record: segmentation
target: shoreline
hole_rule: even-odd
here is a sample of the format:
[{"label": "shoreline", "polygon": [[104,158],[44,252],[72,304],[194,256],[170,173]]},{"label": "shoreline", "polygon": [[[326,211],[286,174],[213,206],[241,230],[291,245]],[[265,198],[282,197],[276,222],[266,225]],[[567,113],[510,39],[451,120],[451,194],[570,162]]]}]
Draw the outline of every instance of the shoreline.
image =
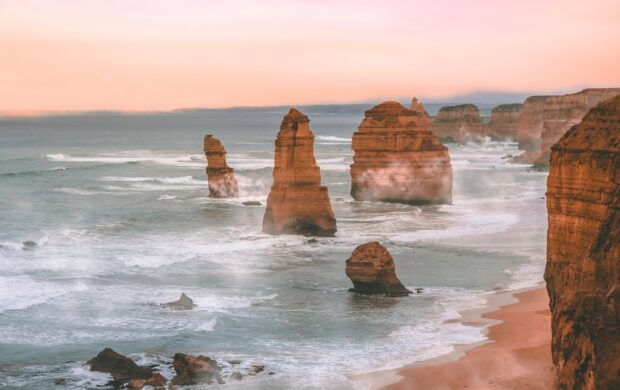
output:
[{"label": "shoreline", "polygon": [[[511,291],[499,291],[489,296],[485,307],[461,312],[461,318],[453,321],[466,325],[481,327],[487,339],[479,343],[454,345],[454,351],[444,355],[406,365],[398,368],[368,372],[349,376],[349,380],[355,384],[356,388],[393,390],[434,388],[439,389],[464,388],[489,389],[503,388],[503,382],[506,388],[552,389],[555,376],[551,359],[550,346],[551,336],[548,297],[543,283],[533,287]],[[515,370],[514,364],[521,364],[524,370]],[[511,370],[502,370],[508,366]]]}]

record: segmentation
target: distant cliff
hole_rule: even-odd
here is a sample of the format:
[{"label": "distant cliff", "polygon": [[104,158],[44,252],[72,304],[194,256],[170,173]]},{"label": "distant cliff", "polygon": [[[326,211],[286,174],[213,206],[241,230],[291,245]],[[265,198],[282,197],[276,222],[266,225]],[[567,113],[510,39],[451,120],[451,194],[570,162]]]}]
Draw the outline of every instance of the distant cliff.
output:
[{"label": "distant cliff", "polygon": [[523,104],[516,103],[518,104],[510,104],[500,105],[494,108],[491,113],[491,120],[487,127],[486,135],[487,135],[496,140],[502,140],[511,139],[516,140],[519,127],[520,117]]},{"label": "distant cliff", "polygon": [[546,280],[552,314],[552,352],[561,388],[570,389],[620,389],[620,96],[592,108],[580,124],[571,128],[552,148],[547,194],[548,223]]},{"label": "distant cliff", "polygon": [[463,104],[454,106],[446,106],[441,108],[432,124],[432,130],[434,134],[442,140],[462,143],[463,142],[474,140],[479,140],[483,138],[485,133],[485,128],[481,120],[478,107],[472,104]]}]

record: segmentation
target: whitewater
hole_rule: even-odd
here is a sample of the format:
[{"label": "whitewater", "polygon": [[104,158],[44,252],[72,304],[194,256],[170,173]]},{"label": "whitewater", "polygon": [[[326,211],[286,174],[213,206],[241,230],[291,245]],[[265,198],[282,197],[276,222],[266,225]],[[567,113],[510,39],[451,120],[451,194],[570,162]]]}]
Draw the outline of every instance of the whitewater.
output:
[{"label": "whitewater", "polygon": [[[0,120],[0,351],[0,389],[104,388],[109,376],[90,372],[83,363],[107,346],[157,368],[169,379],[174,375],[167,366],[175,352],[206,354],[224,365],[224,378],[234,370],[226,361],[239,358],[243,367],[264,364],[267,374],[216,387],[229,388],[288,389],[355,388],[348,375],[401,366],[450,353],[456,344],[476,343],[485,340],[483,329],[458,322],[460,311],[483,308],[493,292],[534,286],[541,283],[544,265],[546,218],[544,194],[546,174],[507,161],[509,156],[519,153],[516,143],[489,141],[464,145],[448,144],[454,172],[454,199],[452,205],[418,206],[353,201],[350,194],[351,137],[363,116],[363,112],[309,113],[323,185],[327,185],[338,224],[336,237],[313,240],[295,236],[271,237],[260,232],[264,206],[271,183],[274,142],[284,110],[223,110],[160,114],[130,114],[82,115]],[[344,274],[345,261],[357,245],[374,240],[384,243],[394,258],[399,278],[411,291],[421,287],[423,292],[404,298],[366,297],[349,293],[350,282]],[[209,132],[221,140],[228,151],[228,164],[236,170],[241,195],[236,199],[209,199],[201,139]],[[192,311],[172,311],[160,304],[177,299],[183,291],[198,305]],[[243,206],[249,200],[263,202],[263,206]]]}]

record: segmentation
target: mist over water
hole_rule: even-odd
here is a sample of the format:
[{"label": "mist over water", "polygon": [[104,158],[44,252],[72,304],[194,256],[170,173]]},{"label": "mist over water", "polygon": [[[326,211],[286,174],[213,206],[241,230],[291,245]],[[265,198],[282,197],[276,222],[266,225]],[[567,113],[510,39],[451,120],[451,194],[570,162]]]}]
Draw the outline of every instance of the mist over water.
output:
[{"label": "mist over water", "polygon": [[[352,201],[350,194],[351,137],[364,113],[309,113],[323,185],[327,185],[339,228],[336,237],[309,242],[307,238],[292,236],[272,237],[261,233],[261,225],[272,174],[274,141],[284,111],[235,110],[125,116],[107,115],[0,120],[0,351],[0,388],[93,388],[108,382],[109,376],[90,372],[82,364],[106,346],[144,362],[162,365],[176,352],[204,354],[224,363],[231,359],[242,359],[244,368],[261,363],[276,374],[249,378],[225,388],[353,388],[345,375],[401,365],[449,353],[454,345],[484,340],[481,329],[446,320],[459,319],[458,310],[482,307],[493,290],[529,287],[542,281],[545,249],[546,213],[544,197],[546,173],[529,171],[526,166],[506,163],[505,155],[517,153],[516,143],[489,141],[481,144],[449,145],[454,177],[453,205],[417,206]],[[398,277],[410,290],[421,286],[424,292],[404,298],[363,297],[349,293],[350,282],[344,273],[345,261],[356,246],[373,239],[384,243],[395,259]],[[201,139],[208,132],[221,140],[228,152],[228,164],[235,169],[241,196],[236,199],[209,199]],[[158,305],[176,299],[184,291],[198,306],[192,311],[171,311]],[[241,205],[246,200],[262,201],[262,207]],[[234,369],[226,365],[224,379]],[[165,370],[161,373],[170,379],[174,373]]]}]

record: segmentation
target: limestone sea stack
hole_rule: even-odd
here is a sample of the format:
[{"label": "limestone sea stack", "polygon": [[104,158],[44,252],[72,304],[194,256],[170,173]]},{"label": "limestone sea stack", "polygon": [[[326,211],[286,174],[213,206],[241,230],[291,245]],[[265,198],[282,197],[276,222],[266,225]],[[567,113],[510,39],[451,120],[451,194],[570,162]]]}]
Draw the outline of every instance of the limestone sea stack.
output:
[{"label": "limestone sea stack", "polygon": [[351,256],[346,262],[346,275],[352,280],[354,287],[349,291],[367,294],[379,294],[391,296],[406,296],[412,292],[402,285],[395,272],[395,265],[392,257],[385,247],[378,242],[370,242],[356,247]]},{"label": "limestone sea stack", "polygon": [[263,232],[274,235],[285,234],[296,234],[312,236],[333,236],[336,231],[336,221],[329,198],[327,187],[321,185],[320,170],[316,163],[314,155],[314,136],[310,129],[308,117],[296,109],[292,107],[283,120],[275,144],[275,158],[273,174],[273,183],[267,201],[266,210],[263,221]]},{"label": "limestone sea stack", "polygon": [[481,120],[478,107],[472,104],[461,104],[463,105],[449,106],[442,107],[433,121],[432,128],[433,133],[442,140],[453,142],[463,143],[469,141],[481,140],[484,136],[485,132],[485,127]]},{"label": "limestone sea stack", "polygon": [[416,204],[452,203],[452,171],[448,150],[430,130],[424,110],[413,111],[405,108],[399,102],[387,101],[365,112],[365,117],[352,137],[353,161],[350,172],[352,179],[351,195],[354,199],[362,201],[383,201]]},{"label": "limestone sea stack", "polygon": [[424,125],[429,126],[431,125],[432,121],[431,117],[430,116],[426,111],[422,103],[418,101],[418,100],[415,96],[412,100],[410,107],[410,110],[415,112],[422,116],[424,123]]},{"label": "limestone sea stack", "polygon": [[221,142],[211,135],[206,135],[204,139],[204,150],[207,160],[207,164],[206,172],[208,176],[209,197],[220,198],[239,197],[238,186],[233,169],[227,166],[226,159],[226,152]]},{"label": "limestone sea stack", "polygon": [[543,125],[541,133],[541,146],[540,151],[532,163],[538,166],[548,166],[550,157],[551,147],[562,137],[565,132],[573,126],[579,123],[587,112],[593,107],[602,102],[620,94],[620,88],[601,88],[597,89],[586,89],[577,93],[554,97],[545,100]]},{"label": "limestone sea stack", "polygon": [[547,185],[547,199],[548,219],[546,280],[552,315],[552,354],[559,378],[559,389],[620,389],[620,96],[602,103],[590,110],[579,125],[573,127],[552,147],[550,169]]},{"label": "limestone sea stack", "polygon": [[540,150],[540,139],[544,118],[544,109],[546,100],[554,96],[530,96],[524,101],[519,120],[519,124],[516,138],[518,142],[519,149],[529,152]]},{"label": "limestone sea stack", "polygon": [[519,102],[515,104],[509,104],[499,105],[492,110],[491,115],[491,120],[487,127],[486,134],[496,140],[516,139],[518,131],[522,106]]}]

